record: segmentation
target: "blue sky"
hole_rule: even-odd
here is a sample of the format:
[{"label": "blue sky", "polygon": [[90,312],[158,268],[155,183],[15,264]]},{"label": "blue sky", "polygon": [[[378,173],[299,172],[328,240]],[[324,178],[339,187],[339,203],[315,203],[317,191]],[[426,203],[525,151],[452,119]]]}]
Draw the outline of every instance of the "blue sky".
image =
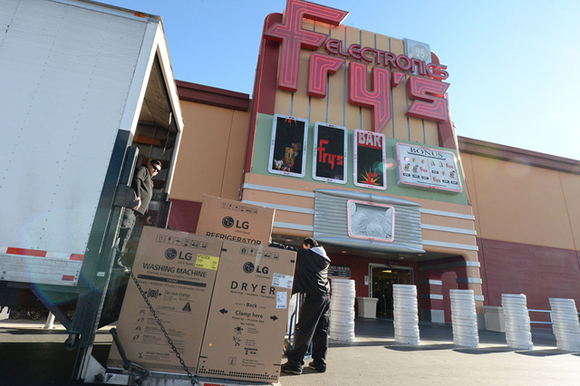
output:
[{"label": "blue sky", "polygon": [[[417,0],[402,1],[380,0],[318,0],[314,2],[350,12],[343,24],[401,39],[407,38],[427,43],[448,68],[450,86],[448,90],[452,118],[456,125],[458,135],[573,159],[580,160],[580,71],[575,68],[580,61],[580,0],[490,0],[486,1],[444,0],[435,1]],[[264,20],[267,14],[284,11],[287,0],[103,0],[109,4],[162,16],[174,73],[176,79],[245,93],[252,94],[258,50]]]}]

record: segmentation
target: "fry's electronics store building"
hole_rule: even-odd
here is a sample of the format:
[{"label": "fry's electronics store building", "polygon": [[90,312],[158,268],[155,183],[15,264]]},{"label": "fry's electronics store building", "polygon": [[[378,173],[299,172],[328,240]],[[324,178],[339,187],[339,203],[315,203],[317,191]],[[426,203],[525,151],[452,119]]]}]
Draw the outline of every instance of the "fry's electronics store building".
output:
[{"label": "fry's electronics store building", "polygon": [[266,16],[260,48],[253,96],[181,81],[177,81],[185,125],[171,193],[172,210],[168,225],[173,229],[195,232],[203,194],[238,200],[276,209],[273,240],[300,246],[302,237],[313,236],[326,248],[332,260],[331,275],[355,279],[357,297],[377,297],[377,316],[392,318],[392,283],[417,284],[421,320],[436,322],[450,321],[449,289],[473,289],[481,323],[485,306],[501,306],[501,293],[526,293],[529,308],[548,310],[550,297],[572,298],[580,302],[580,200],[580,162],[457,136],[450,118],[446,96],[448,71],[443,58],[439,59],[425,43],[393,38],[341,25],[348,12],[297,0],[289,0],[284,15],[276,13]]}]

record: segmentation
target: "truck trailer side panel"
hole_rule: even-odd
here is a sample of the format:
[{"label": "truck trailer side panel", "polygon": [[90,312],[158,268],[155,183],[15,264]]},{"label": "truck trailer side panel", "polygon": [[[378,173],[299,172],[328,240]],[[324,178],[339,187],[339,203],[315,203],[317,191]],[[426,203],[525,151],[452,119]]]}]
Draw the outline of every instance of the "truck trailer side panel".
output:
[{"label": "truck trailer side panel", "polygon": [[78,351],[72,378],[94,380],[105,371],[92,356],[92,347],[97,328],[115,321],[127,278],[122,269],[112,267],[118,253],[114,247],[124,207],[132,207],[130,183],[135,163],[144,164],[152,158],[160,158],[165,169],[155,177],[154,204],[166,211],[157,210],[159,227],[170,208],[167,201],[183,123],[162,24],[160,17],[84,0],[0,0],[0,202],[0,306],[17,307],[21,295],[33,295],[68,329],[66,348]]},{"label": "truck trailer side panel", "polygon": [[144,92],[156,25],[150,26],[145,19],[125,14],[112,14],[45,0],[4,0],[0,27],[3,32],[0,48],[0,112],[2,131],[0,147],[3,160],[0,193],[2,216],[0,223],[0,254],[8,258],[0,260],[0,271],[5,272],[1,280],[45,284],[76,285],[115,141],[119,130],[131,130],[140,114],[135,110]]}]

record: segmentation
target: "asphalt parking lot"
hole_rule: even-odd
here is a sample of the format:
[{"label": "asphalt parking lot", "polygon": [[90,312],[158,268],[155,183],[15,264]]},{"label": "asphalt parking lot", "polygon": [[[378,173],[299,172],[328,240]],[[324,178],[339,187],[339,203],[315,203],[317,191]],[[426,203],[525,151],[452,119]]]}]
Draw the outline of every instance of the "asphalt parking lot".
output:
[{"label": "asphalt parking lot", "polygon": [[[479,348],[463,348],[454,345],[451,325],[420,324],[420,345],[406,345],[395,342],[392,320],[356,318],[355,340],[350,342],[330,341],[328,357],[328,372],[321,374],[306,368],[301,375],[282,375],[279,382],[283,386],[306,385],[377,385],[391,384],[408,385],[567,385],[578,384],[580,376],[580,354],[567,352],[557,349],[555,338],[550,329],[532,329],[532,340],[535,347],[531,350],[515,350],[508,347],[503,333],[479,330]],[[0,320],[0,385],[78,385],[83,383],[71,381],[70,377],[75,359],[75,353],[66,351],[63,343],[68,336],[63,327],[57,324],[51,329],[43,329],[45,321],[15,320],[4,318]],[[112,339],[106,327],[97,332],[93,354],[96,359],[105,363]]]}]

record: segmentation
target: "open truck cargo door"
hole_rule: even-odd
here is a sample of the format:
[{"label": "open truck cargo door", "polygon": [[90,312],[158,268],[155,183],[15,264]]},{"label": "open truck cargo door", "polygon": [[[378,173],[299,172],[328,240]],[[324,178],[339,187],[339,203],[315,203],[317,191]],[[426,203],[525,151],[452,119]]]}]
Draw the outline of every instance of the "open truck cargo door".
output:
[{"label": "open truck cargo door", "polygon": [[69,331],[68,348],[79,350],[78,366],[73,372],[73,378],[84,379],[88,367],[94,368],[91,353],[95,333],[100,324],[107,293],[115,295],[117,282],[113,273],[114,245],[123,209],[117,194],[127,193],[120,185],[127,184],[127,165],[147,163],[150,158],[161,159],[164,171],[156,177],[152,208],[157,211],[155,225],[165,227],[169,208],[168,197],[183,124],[161,18],[89,1],[75,0],[5,0],[0,3],[0,105],[2,135],[0,150],[3,160],[0,188],[0,306],[14,307],[20,291],[32,292]]}]

